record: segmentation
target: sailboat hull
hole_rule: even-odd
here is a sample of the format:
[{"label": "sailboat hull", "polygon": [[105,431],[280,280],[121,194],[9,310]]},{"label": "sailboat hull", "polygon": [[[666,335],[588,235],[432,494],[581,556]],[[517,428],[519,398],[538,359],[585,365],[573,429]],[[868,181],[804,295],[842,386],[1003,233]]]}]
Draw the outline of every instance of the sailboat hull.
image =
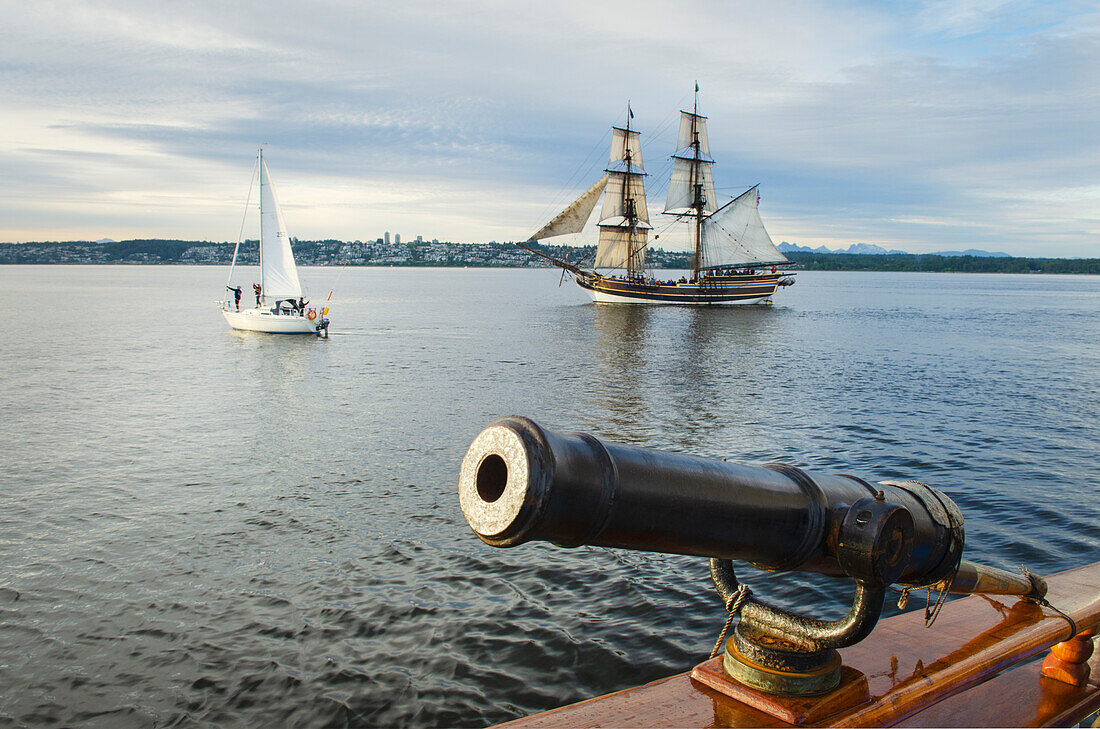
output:
[{"label": "sailboat hull", "polygon": [[579,286],[588,292],[593,301],[600,303],[708,305],[731,305],[761,303],[770,298],[779,286],[780,274],[775,273],[706,277],[699,283],[678,283],[628,280],[598,276],[594,277],[580,276],[576,279]]},{"label": "sailboat hull", "polygon": [[234,310],[227,309],[223,307],[223,315],[231,327],[237,330],[281,334],[317,334],[316,324],[305,317],[293,315],[275,314],[269,309],[243,309],[238,312]]}]

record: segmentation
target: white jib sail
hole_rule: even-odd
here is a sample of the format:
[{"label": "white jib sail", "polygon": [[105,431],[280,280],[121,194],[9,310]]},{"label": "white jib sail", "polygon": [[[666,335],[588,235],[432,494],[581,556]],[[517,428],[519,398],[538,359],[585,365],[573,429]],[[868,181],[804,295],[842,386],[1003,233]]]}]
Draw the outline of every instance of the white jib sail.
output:
[{"label": "white jib sail", "polygon": [[297,272],[290,241],[270,178],[266,164],[261,158],[260,171],[261,193],[261,236],[260,247],[263,294],[267,300],[296,299],[303,295]]},{"label": "white jib sail", "polygon": [[787,258],[777,249],[765,228],[758,211],[758,188],[754,186],[704,220],[702,228],[701,265],[704,268],[786,262]]},{"label": "white jib sail", "polygon": [[540,240],[561,235],[578,233],[582,231],[608,181],[608,176],[606,173],[600,180],[557,216],[527,240]]}]

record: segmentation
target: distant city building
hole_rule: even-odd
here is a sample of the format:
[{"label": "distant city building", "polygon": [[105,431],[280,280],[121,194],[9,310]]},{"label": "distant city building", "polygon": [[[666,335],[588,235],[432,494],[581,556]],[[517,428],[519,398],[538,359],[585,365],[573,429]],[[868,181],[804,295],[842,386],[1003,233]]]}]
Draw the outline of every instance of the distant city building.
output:
[{"label": "distant city building", "polygon": [[399,233],[395,234],[394,241],[395,245],[400,245],[401,241],[401,237]]},{"label": "distant city building", "polygon": [[[388,231],[384,233],[384,243],[387,245],[391,244],[390,243],[390,234]],[[398,243],[399,241],[399,235],[398,237]]]},{"label": "distant city building", "polygon": [[[298,264],[305,266],[373,265],[377,266],[426,265],[548,267],[552,264],[509,243],[467,244],[434,241],[392,246],[384,246],[384,237],[370,243],[344,242],[337,240],[303,241],[295,252]],[[155,239],[99,243],[83,241],[53,242],[0,243],[0,264],[152,264],[229,265],[236,245],[232,242],[191,241]],[[1100,259],[1037,259],[979,256],[972,252],[962,257],[902,254],[891,255],[824,254],[816,251],[792,251],[789,255],[806,270],[863,270],[872,262],[874,270],[895,271],[979,271],[1015,273],[1072,273],[1100,275]],[[687,252],[647,248],[646,262],[654,269],[690,269],[692,261]],[[573,261],[592,261],[596,247],[545,244],[542,249],[555,258]],[[238,250],[237,265],[257,265],[259,248],[254,240]],[[862,262],[852,263],[851,258],[859,258]]]},{"label": "distant city building", "polygon": [[416,242],[418,243],[422,243],[423,241],[422,237],[421,235],[417,235],[416,238]]}]

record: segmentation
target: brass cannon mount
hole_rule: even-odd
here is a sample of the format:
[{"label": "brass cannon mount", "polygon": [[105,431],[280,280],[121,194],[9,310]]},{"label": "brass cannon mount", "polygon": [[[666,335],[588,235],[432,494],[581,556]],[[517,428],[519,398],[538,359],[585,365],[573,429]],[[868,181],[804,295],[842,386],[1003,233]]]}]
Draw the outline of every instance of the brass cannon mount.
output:
[{"label": "brass cannon mount", "polygon": [[[931,517],[934,551],[939,562],[920,576],[925,585],[950,583],[962,566],[963,518],[956,505],[939,491],[919,482],[885,482],[876,487],[855,476],[838,476],[862,485],[868,492],[845,508],[842,503],[835,508],[835,518],[814,521],[799,548],[785,564],[754,564],[769,571],[784,571],[807,562],[816,548],[834,558],[840,573],[854,580],[856,588],[851,608],[843,618],[833,621],[818,620],[774,606],[754,597],[744,588],[739,622],[724,648],[723,665],[728,674],[740,683],[772,694],[801,695],[825,693],[840,683],[841,663],[837,649],[856,644],[870,634],[881,614],[887,587],[902,579],[917,546],[914,520],[911,511],[896,498],[899,489],[920,505],[924,513]],[[826,514],[828,497],[813,475],[782,463],[763,466],[790,476],[812,499],[815,514]],[[711,558],[710,575],[722,601],[728,605],[739,595],[740,587],[731,560]],[[887,489],[895,499],[887,501]]]},{"label": "brass cannon mount", "polygon": [[[1007,594],[1041,599],[1047,589],[1042,580],[962,561],[963,519],[958,507],[943,493],[916,481],[886,481],[873,485],[855,476],[812,473],[783,464],[755,466],[605,442],[587,434],[550,432],[527,418],[509,417],[497,421],[477,435],[462,462],[459,483],[460,506],[473,531],[487,544],[505,548],[540,539],[565,547],[589,545],[709,557],[711,577],[727,609],[739,607],[740,620],[724,648],[723,667],[732,679],[757,691],[790,696],[822,694],[834,689],[842,679],[839,649],[859,642],[871,633],[880,616],[888,587],[894,583],[913,588],[939,585],[945,592]],[[739,584],[732,564],[738,560],[772,572],[798,571],[850,578],[856,583],[850,612],[838,621],[824,621],[779,608],[754,597]]]}]

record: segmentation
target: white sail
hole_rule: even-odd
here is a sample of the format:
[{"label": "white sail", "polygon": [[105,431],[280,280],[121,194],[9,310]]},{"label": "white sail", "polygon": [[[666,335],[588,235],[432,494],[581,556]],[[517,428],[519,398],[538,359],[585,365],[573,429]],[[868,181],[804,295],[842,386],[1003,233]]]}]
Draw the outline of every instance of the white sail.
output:
[{"label": "white sail", "polygon": [[628,226],[630,218],[629,214],[632,207],[636,220],[636,227],[646,229],[650,228],[648,210],[646,202],[643,178],[638,174],[629,174],[613,172],[607,174],[608,180],[605,189],[599,224],[601,226]]},{"label": "white sail", "polygon": [[664,213],[685,214],[694,211],[695,192],[694,185],[702,184],[703,203],[702,210],[705,214],[715,212],[717,208],[714,184],[711,168],[712,162],[700,161],[697,166],[694,161],[679,157],[674,157]]},{"label": "white sail", "polygon": [[647,236],[650,226],[644,186],[644,172],[639,140],[639,133],[633,130],[614,127],[606,175],[607,179],[599,223],[600,231],[595,264],[595,268],[621,268],[632,274],[643,269]]},{"label": "white sail", "polygon": [[[639,140],[639,132],[620,128],[612,127],[613,133],[609,157],[608,171],[621,171],[643,173],[643,164]],[[629,154],[632,169],[628,169],[625,164]]]},{"label": "white sail", "polygon": [[594,268],[605,268],[633,270],[640,270],[644,267],[647,230],[641,229],[633,233],[627,227],[601,226]]},{"label": "white sail", "polygon": [[[702,185],[703,213],[714,213],[717,207],[711,166],[714,160],[710,157],[709,141],[706,128],[706,117],[681,110],[681,119],[676,152],[672,155],[673,165],[664,212],[672,214],[685,214],[695,211],[695,185]],[[698,140],[698,152],[695,148]]]},{"label": "white sail", "polygon": [[540,240],[561,235],[579,233],[583,229],[608,181],[609,174],[605,174],[600,180],[557,216],[527,240]]},{"label": "white sail", "polygon": [[296,299],[303,296],[288,235],[266,165],[261,156],[260,161],[260,179],[261,235],[260,248],[261,280],[265,299],[269,301],[281,299]]},{"label": "white sail", "polygon": [[[681,121],[678,136],[676,156],[695,157],[693,153],[695,134],[698,135],[700,154],[701,159],[711,161],[708,135],[706,127],[706,121],[707,117],[681,110]],[[689,153],[684,154],[685,150]]]},{"label": "white sail", "polygon": [[758,212],[758,187],[754,186],[703,221],[700,254],[702,268],[767,264],[784,262],[788,260],[776,247],[765,228]]}]

